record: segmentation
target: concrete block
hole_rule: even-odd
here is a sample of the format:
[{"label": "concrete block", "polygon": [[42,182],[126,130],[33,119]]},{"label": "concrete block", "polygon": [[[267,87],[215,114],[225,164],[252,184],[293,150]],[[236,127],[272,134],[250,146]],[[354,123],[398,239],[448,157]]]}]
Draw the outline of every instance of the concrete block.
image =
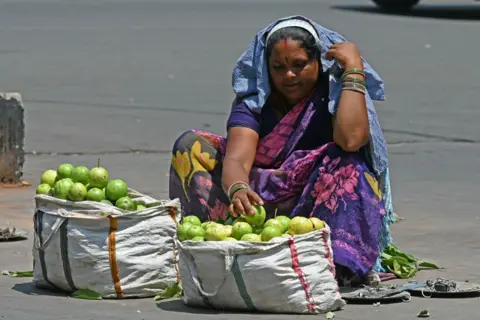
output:
[{"label": "concrete block", "polygon": [[20,93],[0,93],[0,183],[18,183],[22,182],[23,172],[23,167],[25,159],[25,153],[24,149],[25,135],[24,109]]}]

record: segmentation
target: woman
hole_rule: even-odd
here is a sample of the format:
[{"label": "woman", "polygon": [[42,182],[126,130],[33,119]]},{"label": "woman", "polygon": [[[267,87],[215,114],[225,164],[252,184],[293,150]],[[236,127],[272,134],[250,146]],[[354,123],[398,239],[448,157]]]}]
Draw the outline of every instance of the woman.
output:
[{"label": "woman", "polygon": [[378,76],[362,58],[354,44],[348,42],[340,35],[316,24],[305,17],[296,16],[277,20],[258,33],[249,47],[239,59],[233,73],[233,85],[236,96],[227,124],[228,136],[224,138],[210,133],[194,130],[184,133],[174,144],[170,183],[170,198],[180,198],[186,214],[199,216],[202,220],[225,219],[227,211],[251,215],[253,204],[264,205],[269,215],[278,214],[293,216],[317,217],[327,222],[332,230],[332,246],[339,276],[352,275],[364,280],[378,279],[373,270],[383,271],[379,263],[379,254],[391,240],[388,225],[394,217],[391,207],[385,140],[379,127],[372,101],[384,99],[383,83]]}]

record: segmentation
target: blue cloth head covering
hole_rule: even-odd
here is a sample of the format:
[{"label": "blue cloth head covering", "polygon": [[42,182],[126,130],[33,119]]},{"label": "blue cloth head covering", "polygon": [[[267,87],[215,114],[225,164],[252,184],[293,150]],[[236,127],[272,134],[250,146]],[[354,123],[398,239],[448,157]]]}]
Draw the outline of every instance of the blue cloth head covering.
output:
[{"label": "blue cloth head covering", "polygon": [[[290,16],[278,20],[270,24],[265,28],[257,33],[246,50],[237,61],[232,74],[232,84],[236,97],[234,104],[242,100],[252,111],[260,113],[271,91],[265,54],[267,34],[280,22],[293,19],[303,20],[311,24],[317,32],[320,41],[321,63],[324,72],[330,72],[329,80],[330,84],[329,93],[329,110],[333,115],[336,111],[342,90],[341,78],[343,71],[337,61],[325,60],[325,54],[333,44],[347,41],[342,35],[321,26],[303,16]],[[364,68],[366,75],[366,85],[368,93],[366,96],[371,135],[370,140],[371,158],[375,172],[379,175],[388,168],[388,160],[386,144],[375,110],[372,100],[385,100],[384,84],[379,76],[364,59]]]},{"label": "blue cloth head covering", "polygon": [[[314,27],[318,36],[321,55],[320,59],[324,73],[329,72],[329,112],[335,115],[342,90],[342,83],[341,78],[343,71],[338,62],[326,60],[324,55],[333,44],[347,41],[342,35],[321,26],[303,16],[291,16],[276,20],[257,33],[248,47],[238,60],[234,68],[232,76],[232,84],[236,97],[234,103],[244,102],[252,111],[260,113],[271,91],[265,54],[266,40],[269,33],[278,23],[288,20],[295,19],[304,20]],[[392,204],[388,168],[388,159],[386,142],[378,120],[374,105],[372,100],[385,100],[384,83],[380,77],[362,57],[366,76],[366,86],[367,90],[366,99],[370,130],[369,155],[374,169],[380,181],[386,207],[386,215],[384,229],[381,233],[381,247],[386,246],[391,240],[387,223],[395,221]],[[382,270],[381,266],[377,262],[377,269]]]}]

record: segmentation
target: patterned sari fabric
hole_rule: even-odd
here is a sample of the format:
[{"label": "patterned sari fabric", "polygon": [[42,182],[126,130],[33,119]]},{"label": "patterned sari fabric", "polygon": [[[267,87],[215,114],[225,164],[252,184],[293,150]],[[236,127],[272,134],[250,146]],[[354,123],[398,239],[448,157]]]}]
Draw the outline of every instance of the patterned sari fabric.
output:
[{"label": "patterned sari fabric", "polygon": [[[333,141],[313,150],[297,150],[296,145],[304,132],[314,111],[313,103],[308,102],[296,106],[281,120],[271,133],[260,139],[254,165],[250,177],[250,185],[266,203],[267,212],[271,215],[274,208],[290,216],[316,217],[326,222],[332,228],[332,245],[335,263],[346,268],[359,277],[365,277],[375,264],[379,255],[379,237],[385,212],[385,207],[377,179],[360,154],[343,152]],[[225,154],[226,138],[202,131],[192,130],[183,134],[174,145],[170,179],[170,198],[180,198],[186,215],[195,215],[204,220],[226,219],[229,200],[221,186],[222,162]]]}]

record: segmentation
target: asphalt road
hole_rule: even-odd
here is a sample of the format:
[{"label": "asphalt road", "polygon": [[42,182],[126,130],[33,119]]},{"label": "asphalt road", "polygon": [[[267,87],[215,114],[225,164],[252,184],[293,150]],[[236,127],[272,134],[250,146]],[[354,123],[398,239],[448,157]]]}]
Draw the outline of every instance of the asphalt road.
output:
[{"label": "asphalt road", "polygon": [[[0,91],[19,91],[24,98],[27,118],[27,158],[25,178],[35,184],[41,171],[65,161],[93,165],[99,156],[114,175],[122,176],[134,187],[156,196],[166,195],[169,152],[173,141],[184,129],[197,128],[223,134],[232,96],[230,80],[233,64],[258,30],[276,18],[294,14],[304,14],[325,26],[340,32],[358,45],[362,53],[386,81],[387,101],[376,105],[389,144],[394,201],[397,212],[407,219],[394,227],[395,240],[402,248],[447,267],[440,275],[480,281],[478,183],[480,176],[477,160],[480,156],[478,57],[480,50],[480,4],[468,1],[425,0],[411,15],[389,15],[378,12],[367,0],[222,0],[92,1],[0,0]],[[246,319],[249,315],[208,313],[184,308],[177,302],[156,305],[150,300],[87,302],[45,295],[32,289],[27,279],[0,277],[0,317],[7,319],[164,319],[182,318]],[[422,308],[430,308],[433,319],[474,319],[477,315],[478,299],[445,301],[416,299],[409,304],[399,304],[377,308],[349,306],[336,317],[340,319],[413,319]],[[30,242],[0,244],[0,269],[30,269]],[[22,212],[18,218],[29,220],[30,212]],[[258,318],[292,318],[259,314]],[[437,274],[424,272],[419,276],[432,277]]]}]

